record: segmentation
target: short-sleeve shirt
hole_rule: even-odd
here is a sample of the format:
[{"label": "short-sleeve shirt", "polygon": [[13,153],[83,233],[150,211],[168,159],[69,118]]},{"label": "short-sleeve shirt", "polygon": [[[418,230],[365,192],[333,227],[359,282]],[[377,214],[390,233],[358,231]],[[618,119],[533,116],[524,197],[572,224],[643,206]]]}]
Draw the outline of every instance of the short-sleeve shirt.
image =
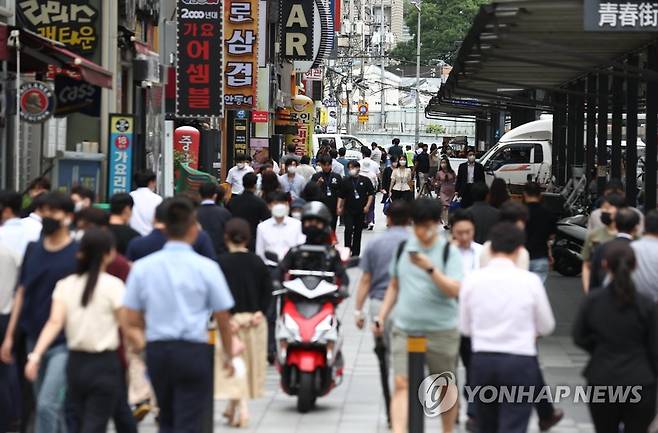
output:
[{"label": "short-sleeve shirt", "polygon": [[[23,308],[20,317],[20,326],[29,338],[36,340],[50,315],[53,292],[58,281],[76,272],[77,262],[76,255],[79,249],[78,243],[73,241],[63,248],[57,251],[49,251],[45,249],[42,241],[28,245],[18,283],[24,288]],[[52,344],[56,345],[65,342],[63,333]]]},{"label": "short-sleeve shirt", "polygon": [[[341,178],[342,177],[333,172],[326,173],[324,172],[320,172],[312,175],[311,181],[317,183],[322,192],[322,201],[329,209],[331,213],[335,215],[338,197],[340,193]],[[319,182],[320,179],[324,179],[322,183]]]},{"label": "short-sleeve shirt", "polygon": [[168,241],[162,250],[149,255],[134,263],[127,282],[127,288],[123,303],[127,308],[144,312],[146,327],[146,338],[148,342],[179,340],[202,343],[207,341],[207,324],[212,312],[229,310],[235,304],[219,264],[194,252],[191,246],[182,242]]},{"label": "short-sleeve shirt", "polygon": [[556,233],[556,224],[557,218],[551,211],[539,203],[528,203],[529,218],[526,227],[526,247],[530,255],[530,259],[548,258],[548,239]]},{"label": "short-sleeve shirt", "polygon": [[594,230],[587,235],[585,243],[582,250],[583,261],[590,261],[592,257],[593,253],[597,246],[607,242],[614,239],[615,235],[610,233],[606,227],[602,227]]},{"label": "short-sleeve shirt", "polygon": [[341,180],[340,195],[339,197],[345,200],[345,208],[348,213],[358,214],[363,212],[363,210],[370,196],[375,194],[374,188],[372,182],[367,177],[359,175],[359,177],[347,176]]},{"label": "short-sleeve shirt", "polygon": [[444,265],[443,255],[447,240],[442,237],[429,248],[423,247],[414,235],[406,244],[399,258],[394,256],[390,266],[390,276],[398,278],[398,297],[393,318],[395,326],[408,333],[415,332],[436,331],[456,329],[458,325],[458,308],[457,299],[446,296],[440,288],[436,285],[427,271],[413,264],[410,259],[409,251],[417,251],[428,256],[436,269],[453,279],[461,280],[463,276],[463,269],[461,255],[456,247],[450,246],[447,260]]},{"label": "short-sleeve shirt", "polygon": [[125,289],[123,282],[118,278],[105,273],[101,273],[88,304],[83,307],[81,302],[88,275],[73,274],[57,282],[52,298],[63,303],[66,309],[66,321],[65,330],[68,349],[73,350],[96,353],[106,351],[116,350],[119,346],[118,324],[115,313],[120,308]]},{"label": "short-sleeve shirt", "polygon": [[383,300],[386,291],[390,281],[389,268],[392,259],[395,255],[401,242],[407,239],[410,235],[409,229],[403,227],[392,227],[375,239],[369,242],[361,258],[360,268],[371,275],[371,281],[369,293],[369,297],[376,299]]}]

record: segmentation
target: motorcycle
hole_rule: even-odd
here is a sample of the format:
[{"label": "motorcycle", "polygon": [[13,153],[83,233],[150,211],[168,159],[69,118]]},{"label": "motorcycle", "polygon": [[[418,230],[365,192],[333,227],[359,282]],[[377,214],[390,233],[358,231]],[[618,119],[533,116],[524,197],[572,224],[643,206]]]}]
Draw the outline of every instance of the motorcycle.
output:
[{"label": "motorcycle", "polygon": [[[297,396],[297,411],[305,414],[314,407],[317,397],[324,396],[341,383],[343,374],[342,339],[339,320],[336,315],[336,308],[348,295],[341,290],[340,284],[334,272],[311,270],[290,269],[281,284],[275,281],[275,291],[277,316],[275,337],[277,345],[276,365],[281,377],[280,382],[283,390],[287,395]],[[303,245],[306,254],[325,254],[327,250],[322,246]],[[346,264],[346,268],[358,265],[358,260],[351,259]],[[269,261],[277,261],[274,253],[265,253]]]},{"label": "motorcycle", "polygon": [[573,277],[577,276],[581,273],[583,260],[581,252],[587,236],[587,228],[588,216],[580,214],[562,219],[557,222],[557,231],[552,250],[554,261],[554,269],[563,276]]}]

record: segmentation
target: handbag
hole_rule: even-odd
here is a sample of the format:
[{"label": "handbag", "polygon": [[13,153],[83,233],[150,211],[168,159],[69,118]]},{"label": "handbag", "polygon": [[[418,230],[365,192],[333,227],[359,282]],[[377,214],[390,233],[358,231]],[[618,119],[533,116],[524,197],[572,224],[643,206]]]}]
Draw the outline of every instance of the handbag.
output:
[{"label": "handbag", "polygon": [[450,214],[451,213],[461,208],[462,208],[461,200],[462,199],[458,197],[454,197],[452,201],[450,202],[448,210]]},{"label": "handbag", "polygon": [[386,215],[391,205],[392,201],[390,196],[389,196],[384,203],[383,210],[384,215]]}]

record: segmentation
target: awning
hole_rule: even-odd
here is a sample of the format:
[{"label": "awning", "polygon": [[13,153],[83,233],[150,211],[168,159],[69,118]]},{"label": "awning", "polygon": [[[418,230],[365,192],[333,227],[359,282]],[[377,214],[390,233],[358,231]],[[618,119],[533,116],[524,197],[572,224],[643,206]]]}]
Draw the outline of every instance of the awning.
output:
[{"label": "awning", "polygon": [[[104,88],[112,88],[112,76],[111,72],[92,62],[66,49],[63,44],[41,36],[31,31],[21,28],[9,26],[9,31],[20,30],[21,58],[21,73],[34,72],[47,72],[53,68],[60,69],[65,73],[78,76],[85,81]],[[9,63],[15,71],[15,49],[10,46]]]},{"label": "awning", "polygon": [[656,33],[646,32],[608,33],[584,31],[583,0],[499,0],[481,7],[463,41],[447,81],[425,110],[428,115],[437,115],[448,112],[456,105],[460,110],[479,111],[489,105],[508,107],[544,109],[552,104],[549,97],[553,93],[573,93],[572,84],[590,74],[601,72],[611,76],[635,77],[642,81],[657,79],[656,73],[643,68],[628,65],[623,60],[632,53],[639,53],[641,58],[644,49],[658,39]]}]

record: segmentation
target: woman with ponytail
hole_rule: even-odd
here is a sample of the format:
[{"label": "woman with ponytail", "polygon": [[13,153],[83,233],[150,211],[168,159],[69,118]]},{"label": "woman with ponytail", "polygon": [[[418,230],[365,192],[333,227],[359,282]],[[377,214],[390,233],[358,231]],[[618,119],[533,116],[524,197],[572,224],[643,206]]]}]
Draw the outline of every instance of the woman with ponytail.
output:
[{"label": "woman with ponytail", "polygon": [[[656,411],[656,377],[658,370],[658,342],[656,304],[649,298],[636,290],[632,277],[636,264],[636,258],[628,242],[616,240],[607,243],[604,255],[604,264],[607,274],[604,287],[590,292],[582,304],[574,325],[573,336],[575,344],[590,353],[590,359],[583,373],[589,387],[605,386],[605,399],[589,403],[590,413],[597,433],[618,432],[623,423],[625,433],[646,433]],[[619,401],[619,397],[629,391],[626,400]],[[596,389],[590,388],[593,396]]]},{"label": "woman with ponytail", "polygon": [[121,397],[122,370],[117,352],[119,344],[118,315],[125,288],[121,280],[106,273],[106,266],[113,261],[114,253],[114,239],[109,231],[97,228],[85,230],[77,257],[78,265],[76,273],[59,281],[54,289],[50,316],[25,367],[25,376],[32,381],[37,379],[40,361],[52,342],[64,331],[69,351],[67,370],[67,394],[79,431],[83,433],[105,432],[109,421]]}]

